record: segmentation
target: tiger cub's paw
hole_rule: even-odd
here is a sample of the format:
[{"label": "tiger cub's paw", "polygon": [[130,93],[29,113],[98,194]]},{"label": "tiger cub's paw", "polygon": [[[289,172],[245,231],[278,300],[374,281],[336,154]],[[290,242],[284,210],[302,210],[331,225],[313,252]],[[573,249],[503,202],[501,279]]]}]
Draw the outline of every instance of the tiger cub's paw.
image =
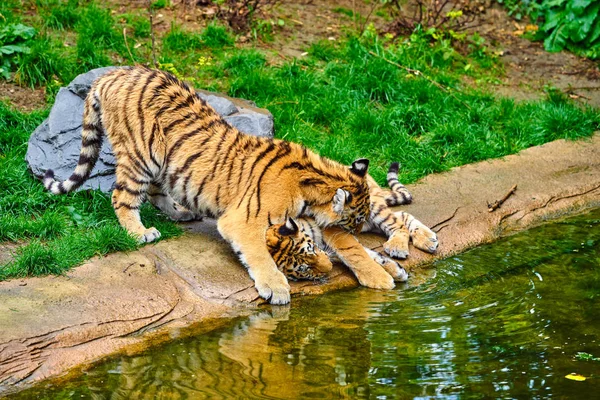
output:
[{"label": "tiger cub's paw", "polygon": [[374,260],[385,269],[386,272],[397,282],[406,282],[408,279],[408,274],[405,269],[401,266],[397,262],[390,258],[380,254],[378,254]]},{"label": "tiger cub's paw", "polygon": [[138,241],[140,243],[149,243],[154,241],[160,238],[161,234],[156,228],[152,227],[148,228],[139,236]]},{"label": "tiger cub's paw", "polygon": [[378,265],[374,264],[378,268],[371,268],[363,270],[353,270],[353,271],[359,282],[363,286],[375,289],[393,289],[395,286],[394,279],[388,272]]},{"label": "tiger cub's paw", "polygon": [[402,259],[406,259],[409,254],[409,242],[410,238],[408,232],[400,231],[396,231],[383,245],[384,251],[390,256],[394,258]]},{"label": "tiger cub's paw", "polygon": [[412,242],[415,247],[419,249],[430,253],[434,253],[437,249],[439,243],[437,238],[437,234],[424,225],[421,225],[412,232],[411,236]]}]

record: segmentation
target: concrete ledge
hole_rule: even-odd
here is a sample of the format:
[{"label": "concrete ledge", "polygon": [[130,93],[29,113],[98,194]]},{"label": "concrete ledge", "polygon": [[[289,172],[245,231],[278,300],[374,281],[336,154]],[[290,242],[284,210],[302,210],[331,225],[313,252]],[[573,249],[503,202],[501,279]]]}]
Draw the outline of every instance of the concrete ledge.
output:
[{"label": "concrete ledge", "polygon": [[[186,224],[189,232],[180,238],[159,243],[128,254],[120,253],[94,259],[62,276],[0,282],[0,395],[23,388],[41,380],[62,375],[76,367],[91,363],[114,353],[139,351],[147,346],[185,334],[209,330],[233,317],[248,314],[261,303],[251,281],[227,245],[217,234],[213,222]],[[409,187],[415,199],[415,203],[403,208],[438,232],[441,245],[436,255],[430,255],[412,248],[410,258],[403,263],[411,273],[410,285],[422,283],[434,270],[421,267],[433,261],[494,240],[502,235],[534,226],[546,220],[600,206],[600,134],[589,139],[575,142],[561,140],[523,151],[517,155],[456,168],[446,173],[429,176]],[[316,285],[310,282],[292,283],[292,291],[295,296],[320,294],[333,290],[356,287],[358,283],[347,270],[337,265],[327,283]],[[501,198],[516,183],[518,190],[494,213],[487,212],[487,203]],[[380,249],[384,238],[365,234],[361,239],[370,247]]]}]

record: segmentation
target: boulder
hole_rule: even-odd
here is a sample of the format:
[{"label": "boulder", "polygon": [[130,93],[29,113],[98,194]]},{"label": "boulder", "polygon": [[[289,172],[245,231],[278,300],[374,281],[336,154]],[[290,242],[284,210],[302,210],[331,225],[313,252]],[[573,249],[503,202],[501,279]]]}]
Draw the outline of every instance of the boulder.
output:
[{"label": "boulder", "polygon": [[[78,160],[81,146],[81,131],[84,100],[95,79],[116,67],[106,67],[92,70],[78,76],[66,87],[60,89],[48,118],[34,131],[29,140],[26,160],[33,174],[41,179],[47,169],[53,169],[57,178],[63,180],[68,178],[75,168]],[[241,99],[236,99],[217,93],[198,90],[198,95],[210,105],[232,125],[242,132],[256,136],[273,137],[273,116],[267,110],[256,107],[255,103]],[[79,189],[99,189],[104,192],[110,192],[114,183],[115,161],[109,141],[105,140],[97,163],[90,177]]]}]

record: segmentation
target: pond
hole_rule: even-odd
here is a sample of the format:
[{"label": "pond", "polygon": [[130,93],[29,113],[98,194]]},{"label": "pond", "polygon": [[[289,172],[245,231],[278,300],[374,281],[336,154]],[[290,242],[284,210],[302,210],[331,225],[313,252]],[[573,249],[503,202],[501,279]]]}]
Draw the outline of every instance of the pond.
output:
[{"label": "pond", "polygon": [[[600,360],[580,360],[582,351],[600,358],[600,209],[589,214],[536,228],[436,263],[437,276],[423,285],[384,292],[360,289],[308,298],[294,298],[291,307],[268,308],[248,318],[238,319],[220,330],[170,343],[137,356],[115,358],[84,372],[81,376],[58,387],[46,385],[15,394],[14,398],[174,399],[185,398],[481,398],[531,398],[564,397],[595,398],[600,392]],[[564,378],[572,372],[586,377],[586,381],[575,381]]]}]

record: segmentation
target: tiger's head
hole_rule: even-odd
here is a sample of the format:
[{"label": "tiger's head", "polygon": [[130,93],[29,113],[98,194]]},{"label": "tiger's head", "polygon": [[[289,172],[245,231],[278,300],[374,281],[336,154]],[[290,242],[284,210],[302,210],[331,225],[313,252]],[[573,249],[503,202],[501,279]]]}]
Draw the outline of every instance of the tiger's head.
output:
[{"label": "tiger's head", "polygon": [[328,272],[332,270],[332,264],[326,252],[317,247],[312,239],[301,230],[292,218],[288,218],[284,224],[278,224],[270,226],[267,230],[266,235],[267,246],[269,251],[277,265],[279,270],[285,274],[288,279],[293,280],[314,280],[324,278]]},{"label": "tiger's head", "polygon": [[319,226],[327,226],[336,225],[351,233],[359,233],[363,225],[370,217],[370,196],[369,187],[367,181],[367,173],[369,162],[367,159],[360,159],[353,162],[347,175],[347,181],[341,185],[327,188],[327,193],[333,198],[323,199],[319,202],[313,201],[308,210],[307,214],[314,217]]}]

